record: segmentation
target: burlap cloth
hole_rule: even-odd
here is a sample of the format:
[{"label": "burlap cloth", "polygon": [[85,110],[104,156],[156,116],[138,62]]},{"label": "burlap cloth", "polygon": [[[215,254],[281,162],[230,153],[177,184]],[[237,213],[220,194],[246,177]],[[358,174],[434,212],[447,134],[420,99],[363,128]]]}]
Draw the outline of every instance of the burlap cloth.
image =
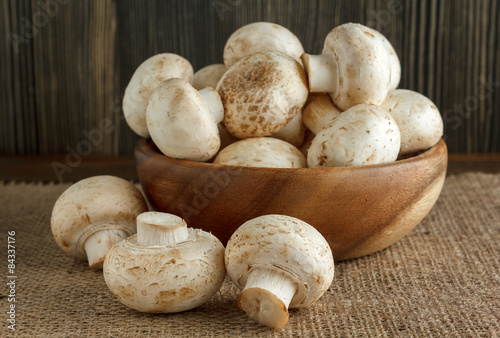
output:
[{"label": "burlap cloth", "polygon": [[[386,250],[355,260],[337,263],[334,282],[324,296],[309,309],[291,310],[289,324],[281,330],[272,330],[254,323],[236,305],[237,290],[227,279],[220,291],[207,303],[196,309],[184,313],[164,315],[152,315],[139,313],[125,307],[108,291],[100,271],[90,270],[85,263],[68,258],[56,245],[50,232],[50,213],[55,200],[70,185],[64,184],[0,183],[1,249],[3,281],[7,278],[7,230],[16,230],[16,334],[20,336],[113,336],[117,337],[128,336],[284,336],[288,337],[333,336],[429,336],[438,337],[461,336],[498,336],[500,332],[500,174],[470,173],[447,178],[443,191],[435,207],[419,226],[403,239]],[[8,307],[6,283],[0,288],[2,336],[12,335],[6,324]]]}]

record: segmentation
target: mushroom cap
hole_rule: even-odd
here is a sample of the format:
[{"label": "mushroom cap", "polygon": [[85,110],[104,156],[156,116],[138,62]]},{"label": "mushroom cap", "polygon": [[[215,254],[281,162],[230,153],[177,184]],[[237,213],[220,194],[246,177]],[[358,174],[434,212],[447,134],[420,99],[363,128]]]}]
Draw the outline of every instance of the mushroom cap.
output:
[{"label": "mushroom cap", "polygon": [[367,105],[357,105],[345,111],[336,118],[314,138],[308,152],[307,161],[310,168],[319,167],[354,166],[394,162],[397,158],[400,146],[400,132],[394,119],[387,111],[377,106]]},{"label": "mushroom cap", "polygon": [[220,146],[220,139],[217,125],[206,103],[196,89],[187,82],[181,79],[170,79],[160,84],[151,96],[146,113],[148,129],[155,144],[165,155],[170,157],[195,161],[206,161],[214,157]]},{"label": "mushroom cap", "polygon": [[148,138],[149,134],[146,122],[146,108],[150,97],[155,88],[162,82],[171,78],[180,78],[186,81],[191,82],[193,78],[193,69],[190,63],[184,58],[178,55],[169,53],[164,53],[150,57],[140,65],[134,73],[128,85],[125,90],[123,101],[123,112],[127,123],[134,132],[142,137]]},{"label": "mushroom cap", "polygon": [[217,292],[225,278],[224,255],[224,248],[220,241],[213,235],[198,229],[188,228],[189,235],[188,240],[169,246],[156,246],[144,247],[137,245],[137,235],[132,236],[120,242],[110,249],[105,259],[103,268],[104,278],[110,290],[123,304],[140,312],[155,313],[168,313],[185,311],[196,307],[209,300],[211,296]]},{"label": "mushroom cap", "polygon": [[90,236],[98,231],[116,229],[122,230],[129,235],[136,233],[136,218],[139,214],[148,210],[145,200],[140,191],[131,183],[123,179],[112,176],[94,176],[77,182],[64,191],[57,200],[52,211],[51,222],[52,233],[58,246],[70,257],[86,260],[87,256],[84,250],[84,243]]},{"label": "mushroom cap", "polygon": [[383,102],[388,92],[391,80],[391,67],[389,55],[385,42],[375,30],[360,24],[348,23],[339,26],[330,31],[325,40],[322,54],[332,56],[337,62],[338,85],[335,92],[329,94],[336,105],[343,111],[357,104],[369,104],[378,105]]},{"label": "mushroom cap", "polygon": [[372,29],[372,32],[381,39],[386,48],[389,55],[389,60],[391,68],[390,79],[389,89],[392,90],[397,88],[399,84],[401,77],[401,64],[398,55],[390,41],[381,33],[379,31]]},{"label": "mushroom cap", "polygon": [[271,51],[278,51],[286,54],[292,57],[301,65],[300,56],[305,52],[299,39],[288,29],[278,24],[267,22],[256,22],[245,25],[234,31],[227,41],[224,50],[224,62],[227,67],[231,67],[234,63],[247,56],[258,52]]},{"label": "mushroom cap", "polygon": [[282,129],[276,132],[271,135],[272,137],[280,139],[289,143],[296,147],[300,147],[303,143],[306,129],[307,129],[303,122],[303,115],[302,111],[298,111],[300,112]]},{"label": "mushroom cap", "polygon": [[307,161],[303,154],[294,146],[282,140],[268,137],[258,137],[238,141],[228,146],[218,153],[213,162],[215,164],[219,164],[239,166],[254,167],[292,168],[303,168],[307,166]]},{"label": "mushroom cap", "polygon": [[292,57],[280,52],[273,51],[256,53],[242,59],[228,69],[219,82],[217,88],[224,106],[225,112],[223,122],[230,133],[236,137],[241,138],[268,136],[282,129],[297,115],[307,99],[308,91],[306,75],[302,67]]},{"label": "mushroom cap", "polygon": [[381,107],[387,110],[392,116],[398,125],[401,135],[401,144],[400,155],[404,155],[430,148],[440,140],[443,134],[443,121],[439,111],[434,103],[427,97],[419,93],[409,90],[397,89],[389,92]]},{"label": "mushroom cap", "polygon": [[226,247],[225,256],[226,269],[229,276],[238,288],[243,289],[246,284],[249,272],[255,267],[265,267],[271,269],[277,269],[281,272],[286,274],[297,283],[297,291],[290,303],[289,308],[307,307],[319,299],[332,283],[334,274],[334,263],[332,253],[327,241],[314,227],[296,218],[282,215],[265,215],[253,219],[246,222],[237,229],[230,238]]},{"label": "mushroom cap", "polygon": [[227,68],[224,64],[214,64],[206,66],[200,69],[194,73],[193,80],[192,84],[195,89],[199,90],[204,88],[208,86],[215,88],[222,75],[226,72]]}]

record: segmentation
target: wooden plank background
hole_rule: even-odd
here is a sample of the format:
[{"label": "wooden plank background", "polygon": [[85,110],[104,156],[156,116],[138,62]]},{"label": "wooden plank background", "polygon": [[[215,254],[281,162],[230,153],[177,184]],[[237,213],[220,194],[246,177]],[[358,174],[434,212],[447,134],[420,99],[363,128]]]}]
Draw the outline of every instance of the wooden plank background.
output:
[{"label": "wooden plank background", "polygon": [[0,154],[81,154],[120,155],[131,154],[137,138],[124,121],[121,111],[121,97],[130,78],[137,66],[148,57],[161,52],[177,53],[190,60],[195,70],[209,64],[222,62],[222,52],[226,40],[235,29],[250,22],[269,21],[278,23],[288,28],[298,36],[307,52],[320,53],[325,35],[334,27],[345,22],[359,22],[380,30],[392,42],[402,61],[402,78],[400,87],[418,91],[430,97],[439,107],[445,122],[445,136],[451,153],[500,153],[500,0],[417,0],[372,1],[368,0],[303,0],[299,1],[229,0],[160,1],[124,0],[0,0]]}]

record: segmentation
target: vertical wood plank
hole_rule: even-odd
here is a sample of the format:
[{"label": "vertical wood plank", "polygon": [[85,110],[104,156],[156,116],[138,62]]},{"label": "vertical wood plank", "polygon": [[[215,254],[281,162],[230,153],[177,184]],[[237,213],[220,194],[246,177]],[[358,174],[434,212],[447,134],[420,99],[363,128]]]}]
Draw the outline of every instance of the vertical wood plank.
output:
[{"label": "vertical wood plank", "polygon": [[[500,4],[496,0],[491,0],[495,6],[492,6],[491,13],[495,13],[491,17],[490,24],[492,28],[489,32],[490,36],[495,36],[494,43],[490,42],[490,60],[489,64],[494,84],[494,89],[491,94],[492,98],[490,101],[491,105],[489,110],[491,113],[491,117],[487,121],[491,126],[492,131],[490,139],[491,144],[489,152],[500,153],[500,71],[500,67],[499,63],[500,57]],[[489,76],[489,71],[487,75]]]},{"label": "vertical wood plank", "polygon": [[11,43],[12,35],[12,24],[11,17],[15,17],[10,9],[10,2],[6,1],[2,1],[0,5],[2,16],[2,21],[0,25],[0,89],[0,113],[3,123],[0,123],[0,154],[11,153],[16,153],[16,144],[15,133],[13,127],[15,123],[14,117],[15,115],[13,97],[13,78],[14,50]]},{"label": "vertical wood plank", "polygon": [[[118,78],[115,69],[115,49],[116,17],[114,1],[87,1],[74,1],[59,5],[34,40],[36,87],[40,153],[75,153],[79,155],[96,154],[119,154],[114,145],[113,132],[107,132],[112,128],[111,121],[115,122],[113,112],[113,102],[118,96]],[[45,11],[40,2],[33,0],[32,3],[35,13]],[[110,119],[108,124],[102,125]]]},{"label": "vertical wood plank", "polygon": [[4,94],[5,103],[1,103],[6,112],[2,114],[2,133],[5,133],[7,145],[3,146],[7,153],[16,154],[34,154],[38,153],[36,108],[34,102],[33,50],[32,45],[32,40],[37,34],[37,29],[31,21],[32,11],[29,0],[11,1],[3,2],[3,9],[2,16],[10,16],[3,26],[7,31],[2,37],[2,54],[9,63],[2,67],[2,77],[6,83]]}]

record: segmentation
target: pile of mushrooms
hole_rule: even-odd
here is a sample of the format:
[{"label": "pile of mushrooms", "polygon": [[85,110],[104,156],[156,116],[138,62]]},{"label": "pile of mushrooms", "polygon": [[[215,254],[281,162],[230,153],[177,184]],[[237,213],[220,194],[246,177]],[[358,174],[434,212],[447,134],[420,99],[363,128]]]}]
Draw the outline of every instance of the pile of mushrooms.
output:
[{"label": "pile of mushrooms", "polygon": [[[163,154],[173,158],[224,165],[285,168],[306,168],[368,165],[392,162],[426,150],[436,144],[444,133],[441,114],[431,100],[411,90],[397,89],[401,75],[401,65],[393,46],[381,33],[359,24],[348,23],[335,28],[327,34],[321,55],[306,54],[298,38],[286,28],[272,23],[258,22],[241,27],[230,36],[224,48],[224,64],[209,65],[194,73],[191,64],[181,56],[168,53],[156,55],[143,62],[133,75],[125,91],[123,109],[126,121],[132,130],[142,137],[151,139]],[[298,219],[284,215],[265,215],[245,222],[231,237],[225,249],[216,237],[201,230],[188,228],[183,219],[175,215],[149,211],[143,196],[132,183],[113,176],[97,176],[80,181],[66,190],[57,201],[52,212],[51,227],[56,242],[68,256],[88,261],[90,268],[103,269],[104,279],[111,292],[125,305],[140,312],[163,313],[186,311],[205,303],[218,291],[227,273],[236,286],[242,290],[237,299],[238,306],[250,317],[259,323],[274,328],[285,327],[289,317],[288,308],[307,307],[317,301],[333,282],[334,264],[331,250],[325,238],[312,226]]]},{"label": "pile of mushrooms", "polygon": [[[280,328],[286,325],[289,317],[288,308],[300,308],[307,307],[316,302],[333,282],[334,264],[331,248],[325,238],[312,226],[298,219],[283,215],[266,215],[247,221],[236,230],[225,248],[215,236],[202,230],[189,228],[183,219],[175,215],[147,210],[147,205],[142,195],[133,184],[117,177],[109,176],[95,176],[80,181],[69,187],[58,199],[53,209],[51,222],[52,230],[56,242],[65,253],[73,258],[86,259],[92,269],[103,269],[104,280],[112,294],[125,305],[139,312],[152,313],[174,313],[190,310],[207,302],[221,287],[227,273],[232,280],[242,291],[237,300],[237,305],[258,323],[274,328]],[[268,139],[280,143],[279,139]]]},{"label": "pile of mushrooms", "polygon": [[227,165],[285,168],[352,166],[388,163],[417,154],[435,145],[443,135],[443,123],[440,113],[431,100],[411,90],[397,89],[401,76],[401,64],[393,46],[380,32],[360,24],[348,23],[339,26],[328,32],[321,55],[306,54],[298,38],[286,28],[273,23],[255,22],[244,26],[235,31],[226,42],[223,55],[224,64],[213,64],[202,68],[193,74],[191,65],[184,58],[169,53],[151,57],[138,67],[125,92],[123,108],[127,123],[141,137],[150,137],[162,153],[173,158]]}]

